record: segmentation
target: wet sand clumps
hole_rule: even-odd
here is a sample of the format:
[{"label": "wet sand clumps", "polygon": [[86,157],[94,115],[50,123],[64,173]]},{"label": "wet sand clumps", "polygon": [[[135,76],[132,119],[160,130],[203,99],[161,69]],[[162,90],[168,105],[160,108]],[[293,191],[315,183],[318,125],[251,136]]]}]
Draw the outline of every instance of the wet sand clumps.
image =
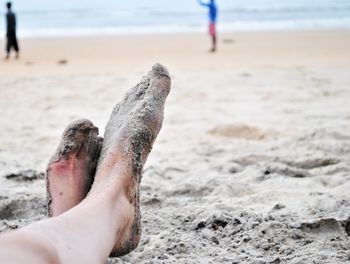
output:
[{"label": "wet sand clumps", "polygon": [[24,170],[14,173],[12,173],[5,175],[5,178],[12,181],[21,182],[28,182],[37,180],[46,178],[45,177],[45,173],[29,169],[30,170]]},{"label": "wet sand clumps", "polygon": [[0,232],[7,230],[11,230],[19,228],[24,226],[34,221],[39,220],[45,218],[46,212],[46,199],[43,197],[36,197],[32,198],[23,196],[15,199],[8,197],[0,197]]}]

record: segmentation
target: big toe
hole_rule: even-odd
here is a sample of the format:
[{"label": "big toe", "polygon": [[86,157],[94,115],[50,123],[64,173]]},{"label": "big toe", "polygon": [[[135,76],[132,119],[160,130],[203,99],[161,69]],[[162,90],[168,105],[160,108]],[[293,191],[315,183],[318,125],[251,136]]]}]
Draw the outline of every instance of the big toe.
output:
[{"label": "big toe", "polygon": [[170,91],[171,87],[171,80],[170,75],[166,67],[158,63],[152,67],[152,69],[148,75],[150,79],[150,86],[148,90],[147,91],[147,95],[159,100],[163,105],[167,97]]},{"label": "big toe", "polygon": [[157,63],[153,65],[151,70],[148,74],[140,83],[137,87],[138,87],[137,91],[139,94],[148,91],[152,94],[152,93],[159,92],[163,95],[161,96],[166,98],[166,97],[170,91],[171,82],[169,81],[171,80],[170,75],[166,67],[158,63]]},{"label": "big toe", "polygon": [[151,72],[154,76],[164,76],[170,79],[170,75],[166,67],[158,63],[154,64],[156,65],[153,65]]},{"label": "big toe", "polygon": [[57,155],[60,156],[64,156],[70,154],[71,152],[78,151],[85,142],[93,143],[93,145],[101,145],[100,141],[98,138],[98,128],[94,126],[90,120],[84,119],[79,119],[69,124],[63,133],[60,144],[58,148]]}]

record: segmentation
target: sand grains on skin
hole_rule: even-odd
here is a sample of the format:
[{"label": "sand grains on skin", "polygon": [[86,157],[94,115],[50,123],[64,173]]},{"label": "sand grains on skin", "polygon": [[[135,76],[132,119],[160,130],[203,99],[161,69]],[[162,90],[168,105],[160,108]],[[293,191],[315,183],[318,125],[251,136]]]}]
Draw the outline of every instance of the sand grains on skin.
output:
[{"label": "sand grains on skin", "polygon": [[51,159],[47,168],[46,178],[47,194],[47,208],[49,216],[57,216],[70,209],[82,201],[90,190],[94,177],[98,160],[100,153],[103,139],[98,137],[98,128],[93,125],[91,121],[84,119],[71,122],[63,133],[60,143],[55,153]]},{"label": "sand grains on skin", "polygon": [[128,168],[122,173],[131,177],[122,179],[126,187],[126,195],[130,202],[135,208],[132,224],[127,232],[116,244],[111,256],[121,256],[130,252],[136,248],[139,242],[141,234],[141,215],[139,205],[139,185],[141,181],[143,167],[151,150],[153,144],[162,126],[165,101],[170,91],[171,83],[170,76],[166,68],[159,64],[155,64],[149,74],[143,78],[140,83],[133,88],[127,93],[122,101],[116,105],[106,126],[103,145],[96,173],[96,177],[92,191],[104,191],[98,186],[103,186],[105,181],[116,181],[116,175],[113,175],[113,168],[124,166]]}]

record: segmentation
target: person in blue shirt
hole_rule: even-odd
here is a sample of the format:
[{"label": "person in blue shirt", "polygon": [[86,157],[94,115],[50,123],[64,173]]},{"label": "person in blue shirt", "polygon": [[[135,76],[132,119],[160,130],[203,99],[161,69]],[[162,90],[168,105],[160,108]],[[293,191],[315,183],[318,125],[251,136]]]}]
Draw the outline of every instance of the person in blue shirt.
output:
[{"label": "person in blue shirt", "polygon": [[6,59],[9,59],[11,49],[14,49],[16,53],[16,58],[20,57],[19,56],[19,48],[17,39],[16,34],[16,17],[11,8],[13,6],[12,5],[9,1],[6,5],[6,6],[8,10],[6,14],[6,35],[7,39],[6,50],[7,54],[6,55]]},{"label": "person in blue shirt", "polygon": [[214,52],[215,52],[217,48],[217,37],[216,26],[218,10],[215,0],[209,0],[211,1],[207,3],[200,1],[202,0],[198,0],[199,4],[208,8],[209,10],[209,35],[211,36],[212,42],[212,49],[209,51]]}]

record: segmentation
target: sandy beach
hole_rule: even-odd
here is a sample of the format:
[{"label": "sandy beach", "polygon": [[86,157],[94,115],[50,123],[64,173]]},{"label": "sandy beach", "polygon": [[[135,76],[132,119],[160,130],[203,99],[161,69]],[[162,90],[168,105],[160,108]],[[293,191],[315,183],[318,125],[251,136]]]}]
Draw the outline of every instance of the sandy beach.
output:
[{"label": "sandy beach", "polygon": [[155,62],[159,62],[168,67],[172,77],[173,87],[166,105],[164,125],[145,167],[141,188],[143,234],[141,243],[135,252],[119,259],[110,259],[109,263],[301,263],[350,263],[350,30],[295,31],[237,32],[220,35],[218,54],[209,54],[209,40],[205,34],[142,35],[63,38],[27,38],[21,40],[22,54],[20,60],[0,61],[0,232],[17,228],[45,217],[46,197],[44,175],[47,163],[58,144],[62,131],[70,121],[83,117],[91,120],[99,127],[101,136],[111,111],[127,90],[136,84]]}]

